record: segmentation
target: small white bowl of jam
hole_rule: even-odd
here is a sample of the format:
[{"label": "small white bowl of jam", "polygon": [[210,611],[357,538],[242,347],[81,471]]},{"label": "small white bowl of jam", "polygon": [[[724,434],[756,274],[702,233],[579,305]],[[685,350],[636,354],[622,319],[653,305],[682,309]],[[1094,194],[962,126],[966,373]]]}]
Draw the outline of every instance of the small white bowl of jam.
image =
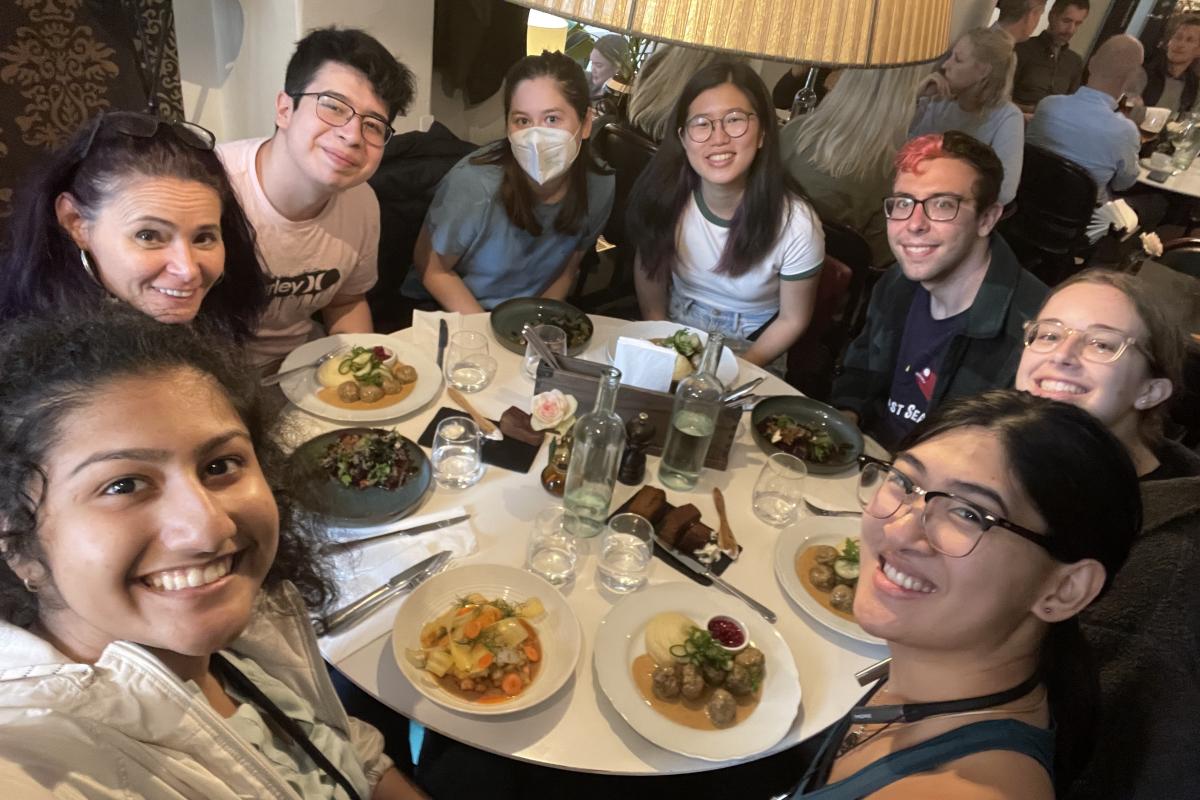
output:
[{"label": "small white bowl of jam", "polygon": [[741,652],[749,643],[748,629],[739,619],[726,615],[717,615],[708,619],[706,623],[706,629],[718,645],[723,649],[732,653]]}]

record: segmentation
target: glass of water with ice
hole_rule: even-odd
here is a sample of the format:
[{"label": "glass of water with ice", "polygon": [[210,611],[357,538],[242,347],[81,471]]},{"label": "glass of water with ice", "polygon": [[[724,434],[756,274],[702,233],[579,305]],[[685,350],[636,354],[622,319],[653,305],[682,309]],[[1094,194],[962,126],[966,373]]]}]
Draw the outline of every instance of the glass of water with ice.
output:
[{"label": "glass of water with ice", "polygon": [[432,461],[434,476],[439,486],[452,489],[460,489],[472,486],[482,477],[484,470],[481,454],[481,436],[478,426],[469,417],[453,416],[441,421],[437,426],[433,442]]},{"label": "glass of water with ice", "polygon": [[802,460],[791,454],[776,452],[769,457],[758,477],[753,493],[753,510],[761,520],[773,526],[784,527],[793,523],[801,516],[804,497],[804,486],[807,475],[807,468]]},{"label": "glass of water with ice", "polygon": [[527,566],[529,570],[542,577],[555,586],[563,585],[573,578],[578,555],[577,538],[563,527],[563,506],[555,505],[539,513],[535,520],[528,546],[527,557]]},{"label": "glass of water with ice", "polygon": [[610,520],[602,538],[597,566],[597,579],[606,588],[615,593],[624,594],[635,591],[646,583],[652,555],[653,527],[647,519],[635,513],[623,513],[615,516]]},{"label": "glass of water with ice", "polygon": [[459,331],[451,334],[444,357],[444,376],[448,384],[463,392],[469,393],[479,391],[486,387],[495,375],[497,368],[497,361],[488,354],[488,338],[485,333],[474,331]]}]

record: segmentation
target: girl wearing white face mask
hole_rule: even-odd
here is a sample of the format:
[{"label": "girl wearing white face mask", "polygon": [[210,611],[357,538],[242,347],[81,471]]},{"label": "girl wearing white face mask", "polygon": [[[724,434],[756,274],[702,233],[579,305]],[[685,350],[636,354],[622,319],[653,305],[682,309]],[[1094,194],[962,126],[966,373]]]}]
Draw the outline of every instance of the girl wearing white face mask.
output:
[{"label": "girl wearing white face mask", "polygon": [[504,91],[508,136],[468,156],[452,168],[440,182],[414,252],[414,269],[405,282],[403,295],[418,300],[434,298],[444,309],[466,313],[480,312],[512,297],[539,296],[564,299],[572,286],[583,254],[593,245],[611,211],[615,180],[591,160],[587,140],[591,130],[588,84],[582,68],[564,54],[545,52],[520,60],[506,75]]}]

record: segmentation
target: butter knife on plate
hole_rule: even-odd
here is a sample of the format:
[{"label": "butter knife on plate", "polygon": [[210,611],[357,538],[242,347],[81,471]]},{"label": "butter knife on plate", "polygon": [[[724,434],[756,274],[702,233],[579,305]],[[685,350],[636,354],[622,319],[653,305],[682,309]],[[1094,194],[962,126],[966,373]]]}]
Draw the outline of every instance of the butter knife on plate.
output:
[{"label": "butter knife on plate", "polygon": [[373,612],[397,594],[414,588],[426,579],[441,570],[452,556],[452,551],[444,550],[400,572],[383,585],[346,605],[324,616],[313,619],[313,626],[318,636],[330,635],[341,628],[356,622]]},{"label": "butter knife on plate", "polygon": [[774,624],[777,620],[777,615],[770,609],[727,582],[711,570],[711,568],[691,557],[669,548],[655,534],[654,541],[679,563],[694,573],[708,578],[713,584],[727,593],[743,601],[753,609],[768,622]]},{"label": "butter knife on plate", "polygon": [[419,534],[452,526],[470,519],[470,514],[462,514],[453,517],[415,526],[402,527],[369,536],[324,544],[318,548],[319,554],[326,556],[335,555],[360,546],[395,536]]}]

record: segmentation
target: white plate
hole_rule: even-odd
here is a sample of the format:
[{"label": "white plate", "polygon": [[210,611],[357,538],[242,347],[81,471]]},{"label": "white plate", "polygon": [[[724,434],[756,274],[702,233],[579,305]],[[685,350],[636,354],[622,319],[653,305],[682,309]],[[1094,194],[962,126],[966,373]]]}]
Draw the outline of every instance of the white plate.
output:
[{"label": "white plate", "polygon": [[801,522],[783,530],[777,540],[774,559],[774,566],[777,579],[788,596],[799,605],[804,612],[821,624],[832,630],[859,641],[877,645],[886,645],[885,641],[866,632],[857,624],[845,619],[826,608],[807,590],[794,569],[795,554],[811,546],[830,545],[840,549],[847,537],[858,539],[860,532],[861,520],[845,518],[822,518],[804,517]]},{"label": "white plate", "polygon": [[[670,336],[680,329],[685,328],[696,333],[703,344],[707,342],[707,333],[698,329],[668,321],[642,321],[629,323],[621,327],[612,337],[606,345],[605,355],[610,364],[615,357],[617,339],[622,336],[640,339],[665,338]],[[724,346],[717,368],[717,376],[727,389],[732,388],[738,376],[739,366],[737,357],[729,347]]]},{"label": "white plate", "polygon": [[442,380],[441,371],[433,360],[412,346],[387,335],[358,333],[354,334],[339,334],[306,343],[290,353],[279,368],[281,372],[313,362],[325,353],[338,348],[383,346],[395,353],[399,361],[412,366],[417,370],[418,380],[412,392],[404,399],[396,403],[369,410],[358,410],[341,408],[320,400],[316,393],[321,387],[316,377],[317,369],[305,370],[281,381],[280,386],[287,398],[301,409],[328,419],[345,422],[375,422],[403,417],[423,407],[441,392]]},{"label": "white plate", "polygon": [[[577,618],[557,589],[539,577],[523,570],[507,566],[479,564],[459,567],[438,574],[420,585],[405,600],[399,610],[393,627],[392,640],[393,655],[400,670],[419,692],[434,702],[453,710],[480,715],[501,715],[532,707],[553,695],[574,674],[582,646],[582,632]],[[470,702],[445,691],[433,675],[412,665],[405,656],[405,649],[418,647],[421,627],[443,613],[458,599],[476,591],[489,599],[502,599],[514,603],[523,602],[534,596],[540,599],[546,610],[543,616],[529,621],[537,632],[543,648],[543,659],[536,677],[525,691],[508,701],[483,704]]]},{"label": "white plate", "polygon": [[[594,663],[600,687],[621,716],[641,735],[660,747],[694,758],[717,761],[746,758],[771,748],[787,734],[800,707],[801,689],[793,656],[780,634],[747,607],[719,592],[687,581],[652,585],[619,601],[603,619],[596,633]],[[766,677],[763,684],[761,700],[748,719],[730,728],[702,731],[678,724],[652,709],[635,684],[632,672],[633,661],[645,652],[644,632],[647,622],[658,613],[678,610],[699,624],[715,614],[732,614],[748,626],[751,643],[763,652],[766,662]]]}]

